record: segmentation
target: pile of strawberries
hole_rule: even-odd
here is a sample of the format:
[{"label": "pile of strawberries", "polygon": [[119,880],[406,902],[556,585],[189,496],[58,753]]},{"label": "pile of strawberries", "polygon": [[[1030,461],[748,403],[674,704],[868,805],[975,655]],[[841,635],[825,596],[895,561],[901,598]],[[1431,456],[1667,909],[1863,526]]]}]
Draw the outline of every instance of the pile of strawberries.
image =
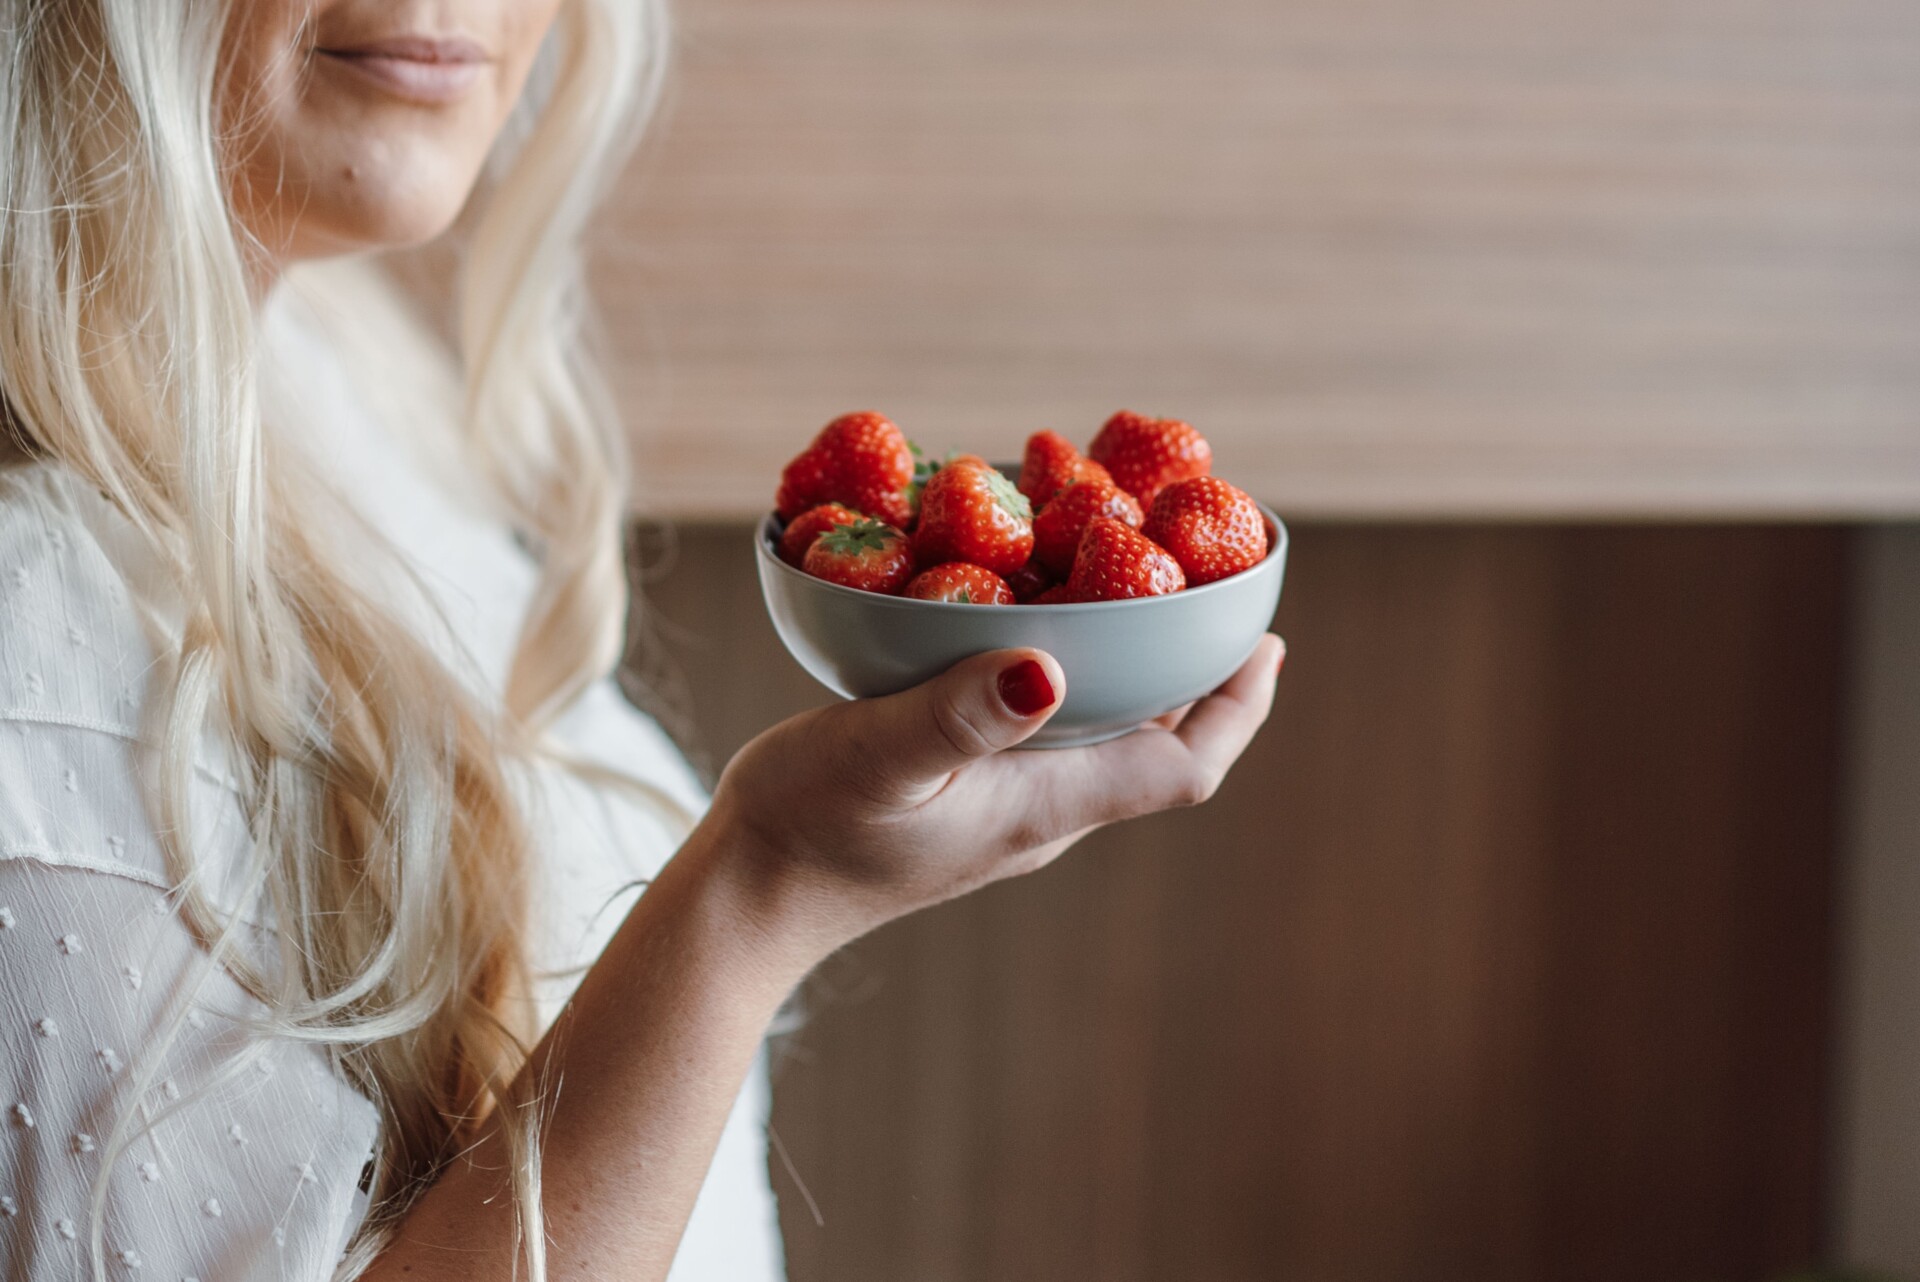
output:
[{"label": "pile of strawberries", "polygon": [[1210,474],[1212,450],[1190,424],[1120,411],[1107,420],[1083,455],[1059,433],[1042,430],[1028,439],[1017,485],[977,455],[960,454],[932,463],[885,416],[869,411],[837,417],[784,469],[776,498],[782,558],[809,574],[857,589],[929,600],[1002,605],[1102,601],[1166,594],[1228,577],[1258,564],[1268,552],[1268,529],[1258,507],[1245,492]]}]

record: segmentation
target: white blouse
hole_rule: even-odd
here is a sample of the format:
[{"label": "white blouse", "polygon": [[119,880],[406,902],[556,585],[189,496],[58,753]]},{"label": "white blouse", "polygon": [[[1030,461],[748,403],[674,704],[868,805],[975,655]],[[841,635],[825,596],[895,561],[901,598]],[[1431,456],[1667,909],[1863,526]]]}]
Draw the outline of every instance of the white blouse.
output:
[{"label": "white blouse", "polygon": [[[258,1003],[207,959],[166,896],[171,885],[140,776],[147,677],[167,615],[157,576],[129,526],[101,496],[53,464],[38,462],[0,471],[0,1263],[11,1282],[86,1278],[90,1187],[111,1158],[104,1226],[106,1277],[158,1282],[330,1278],[367,1205],[359,1180],[377,1137],[377,1110],[310,1045],[245,1039],[228,1017],[258,1011]],[[281,365],[331,426],[314,457],[418,572],[460,643],[445,652],[464,677],[498,693],[536,571],[504,525],[445,481],[445,466],[387,430],[349,383],[346,366],[295,302],[276,300],[267,328]],[[541,989],[542,1021],[550,1021],[678,840],[670,825],[627,797],[542,766],[520,780],[544,864],[534,910],[536,964],[556,974]],[[785,1275],[766,1163],[767,1080],[757,1062],[728,1122],[671,1274],[672,1282],[774,1282]],[[648,779],[697,815],[708,800],[701,784],[661,728],[602,679],[561,716],[555,735],[574,752]],[[225,888],[246,835],[236,787],[225,762],[210,745],[195,763],[195,846],[215,902],[232,902]],[[177,1000],[190,1002],[188,1022],[134,1107],[152,1126],[117,1154],[106,1151],[116,1115],[131,1093],[133,1052],[147,1045]]]}]

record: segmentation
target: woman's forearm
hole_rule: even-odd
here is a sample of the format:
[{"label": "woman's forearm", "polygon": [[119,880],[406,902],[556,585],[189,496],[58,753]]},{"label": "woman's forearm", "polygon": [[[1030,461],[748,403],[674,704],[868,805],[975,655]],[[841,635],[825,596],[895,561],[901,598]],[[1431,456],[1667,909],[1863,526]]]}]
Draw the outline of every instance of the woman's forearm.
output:
[{"label": "woman's forearm", "polygon": [[[544,1073],[556,1096],[542,1150],[549,1275],[556,1281],[587,1278],[656,1279],[665,1277],[727,1118],[774,1012],[817,957],[798,932],[788,932],[751,878],[758,861],[727,848],[733,839],[704,824],[641,897],[528,1063],[528,1074]],[[365,1276],[372,1282],[425,1282],[442,1278],[473,1282],[515,1277],[516,1231],[505,1141],[491,1128],[469,1154],[453,1162],[403,1221],[395,1240]]]}]

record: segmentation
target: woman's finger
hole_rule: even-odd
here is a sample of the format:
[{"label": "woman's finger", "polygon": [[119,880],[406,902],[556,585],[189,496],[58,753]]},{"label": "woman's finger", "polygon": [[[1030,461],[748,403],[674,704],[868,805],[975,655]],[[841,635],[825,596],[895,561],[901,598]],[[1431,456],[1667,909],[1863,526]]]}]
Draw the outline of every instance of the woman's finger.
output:
[{"label": "woman's finger", "polygon": [[1268,715],[1284,645],[1276,635],[1263,640],[1243,666],[1215,692],[1193,704],[1174,731],[1152,723],[1119,738],[1084,748],[1013,754],[997,759],[995,765],[1022,773],[1031,795],[1048,797],[1060,828],[1071,831],[1208,799]]},{"label": "woman's finger", "polygon": [[852,740],[852,756],[873,778],[911,803],[933,794],[953,771],[1021,742],[1041,727],[1066,696],[1065,679],[1057,661],[1043,651],[1027,648],[987,652],[961,661],[941,675],[898,694],[840,704],[828,713]]},{"label": "woman's finger", "polygon": [[1284,640],[1269,633],[1246,663],[1221,688],[1199,703],[1174,733],[1185,742],[1201,765],[1213,775],[1216,783],[1238,758],[1269,715],[1277,679],[1286,654]]}]

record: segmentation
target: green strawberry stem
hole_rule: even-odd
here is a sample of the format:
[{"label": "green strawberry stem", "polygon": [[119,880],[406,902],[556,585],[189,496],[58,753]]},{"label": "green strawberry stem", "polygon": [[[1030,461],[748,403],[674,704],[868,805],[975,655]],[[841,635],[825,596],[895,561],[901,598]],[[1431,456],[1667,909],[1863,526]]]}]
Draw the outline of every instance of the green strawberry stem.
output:
[{"label": "green strawberry stem", "polygon": [[815,541],[831,555],[854,556],[867,552],[884,550],[897,533],[891,525],[866,517],[858,522],[837,524]]},{"label": "green strawberry stem", "polygon": [[921,495],[926,483],[939,469],[941,463],[929,459],[921,448],[914,441],[908,440],[908,447],[914,460],[913,478],[906,489],[907,501],[911,509],[917,511]]}]

